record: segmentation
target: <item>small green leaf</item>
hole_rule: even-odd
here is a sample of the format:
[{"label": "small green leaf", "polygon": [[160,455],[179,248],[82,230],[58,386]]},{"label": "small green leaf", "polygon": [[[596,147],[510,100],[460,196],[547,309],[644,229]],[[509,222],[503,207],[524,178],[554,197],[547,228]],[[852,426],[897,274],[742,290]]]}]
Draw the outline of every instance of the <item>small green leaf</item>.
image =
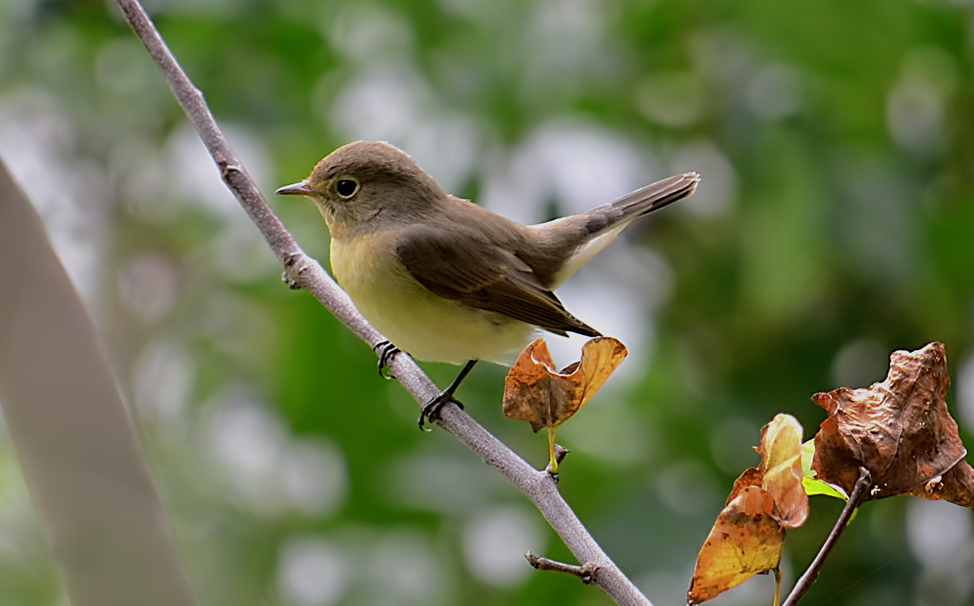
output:
[{"label": "small green leaf", "polygon": [[803,486],[808,496],[819,495],[823,495],[833,497],[844,501],[848,501],[848,496],[842,488],[817,479],[815,471],[810,468],[814,457],[814,438],[803,443],[802,452]]}]

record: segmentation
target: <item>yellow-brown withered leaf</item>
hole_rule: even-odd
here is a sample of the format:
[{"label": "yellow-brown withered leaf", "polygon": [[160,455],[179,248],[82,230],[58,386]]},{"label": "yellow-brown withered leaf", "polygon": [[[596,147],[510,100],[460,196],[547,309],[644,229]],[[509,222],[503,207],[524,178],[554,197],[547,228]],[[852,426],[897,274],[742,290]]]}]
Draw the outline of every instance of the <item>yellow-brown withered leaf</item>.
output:
[{"label": "yellow-brown withered leaf", "polygon": [[[777,568],[780,563],[785,532],[772,515],[774,500],[763,488],[752,485],[742,476],[724,509],[718,517],[698,556],[693,578],[687,596],[687,604],[697,604],[713,598],[721,593],[742,583],[759,573]],[[752,475],[751,480],[758,479]]]},{"label": "yellow-brown withered leaf", "polygon": [[521,352],[506,378],[503,408],[505,415],[510,418],[528,421],[536,432],[543,427],[557,427],[569,418],[594,395],[627,355],[627,349],[619,340],[609,337],[596,337],[584,344],[580,361],[570,365],[560,372],[556,370],[545,341],[541,338],[536,339]]},{"label": "yellow-brown withered leaf", "polygon": [[802,483],[802,425],[791,415],[779,414],[763,428],[760,445],[757,449],[762,458],[759,468],[747,468],[736,481],[725,505],[699,554],[692,583],[688,592],[688,604],[696,604],[710,599],[759,573],[778,568],[781,559],[785,530],[800,527],[808,517],[808,499]]},{"label": "yellow-brown withered leaf", "polygon": [[802,425],[791,415],[779,414],[763,428],[761,441],[758,451],[763,457],[759,468],[762,479],[762,487],[770,494],[774,501],[772,515],[785,529],[799,528],[806,521],[809,511],[808,498],[803,486],[802,453]]}]

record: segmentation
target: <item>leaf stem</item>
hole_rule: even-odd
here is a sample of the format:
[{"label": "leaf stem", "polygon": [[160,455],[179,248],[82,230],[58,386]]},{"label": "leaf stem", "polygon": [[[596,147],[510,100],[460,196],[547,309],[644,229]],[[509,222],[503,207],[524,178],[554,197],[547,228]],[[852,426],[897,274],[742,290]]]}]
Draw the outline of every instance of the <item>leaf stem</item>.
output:
[{"label": "leaf stem", "polygon": [[549,426],[547,429],[549,446],[549,464],[548,469],[551,474],[556,474],[558,470],[558,466],[559,460],[556,456],[556,445],[555,440],[556,428]]},{"label": "leaf stem", "polygon": [[782,576],[781,574],[780,563],[778,567],[777,565],[773,570],[775,581],[775,588],[773,600],[773,606],[779,606],[781,596]]}]

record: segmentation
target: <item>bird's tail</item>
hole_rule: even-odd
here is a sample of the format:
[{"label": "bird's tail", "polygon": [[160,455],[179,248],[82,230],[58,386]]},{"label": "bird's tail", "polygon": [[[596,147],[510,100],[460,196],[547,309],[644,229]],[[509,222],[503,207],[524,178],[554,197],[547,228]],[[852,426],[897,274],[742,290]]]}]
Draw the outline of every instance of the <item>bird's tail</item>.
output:
[{"label": "bird's tail", "polygon": [[560,264],[543,273],[546,286],[553,288],[560,284],[615,239],[628,224],[634,219],[693,194],[699,181],[698,173],[691,172],[669,177],[635,191],[613,202],[585,212],[531,227],[538,239],[544,242],[550,256],[561,259]]},{"label": "bird's tail", "polygon": [[591,236],[596,236],[608,230],[626,225],[634,219],[684,198],[693,194],[700,179],[698,173],[691,172],[669,177],[639,189],[611,203],[598,207],[580,215],[586,219],[582,229]]}]

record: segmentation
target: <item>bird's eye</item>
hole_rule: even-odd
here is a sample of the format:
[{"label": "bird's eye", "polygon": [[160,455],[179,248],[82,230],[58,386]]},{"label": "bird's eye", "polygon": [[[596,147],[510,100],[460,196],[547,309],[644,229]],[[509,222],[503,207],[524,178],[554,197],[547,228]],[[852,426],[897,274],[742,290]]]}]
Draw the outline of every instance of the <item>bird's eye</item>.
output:
[{"label": "bird's eye", "polygon": [[359,181],[348,178],[338,180],[335,186],[338,195],[346,199],[350,198],[359,190]]}]

